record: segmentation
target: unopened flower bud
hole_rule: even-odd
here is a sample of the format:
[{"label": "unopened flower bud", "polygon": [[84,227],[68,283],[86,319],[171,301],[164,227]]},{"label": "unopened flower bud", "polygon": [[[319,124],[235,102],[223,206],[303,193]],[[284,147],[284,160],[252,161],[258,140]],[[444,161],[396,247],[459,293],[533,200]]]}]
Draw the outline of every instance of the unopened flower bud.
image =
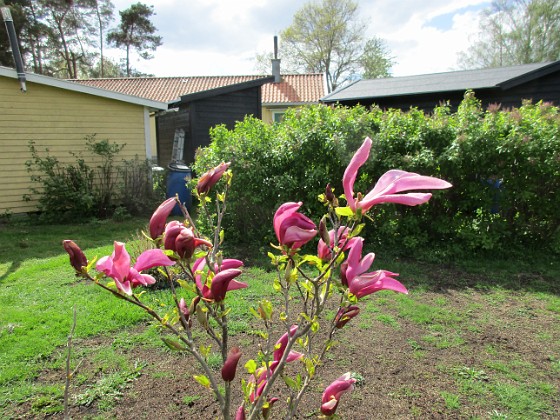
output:
[{"label": "unopened flower bud", "polygon": [[153,214],[150,220],[149,225],[149,229],[151,238],[155,240],[164,233],[165,224],[168,217],[170,215],[176,204],[176,201],[174,197],[171,197],[164,201],[156,210]]},{"label": "unopened flower bud", "polygon": [[221,164],[203,174],[199,179],[197,184],[196,189],[199,195],[203,194],[207,194],[210,190],[220,179],[226,170],[229,168],[230,162],[227,163],[223,162]]},{"label": "unopened flower bud", "polygon": [[83,267],[88,265],[88,260],[83,252],[76,243],[70,240],[63,240],[63,246],[66,251],[69,254],[71,266],[78,272],[76,273],[81,273]]},{"label": "unopened flower bud", "polygon": [[239,360],[242,354],[239,347],[234,347],[230,349],[230,350],[221,371],[222,379],[227,382],[231,382],[235,378],[236,370]]},{"label": "unopened flower bud", "polygon": [[321,238],[324,242],[327,248],[330,247],[330,237],[329,232],[326,225],[326,215],[325,217],[324,215],[319,224],[319,231]]},{"label": "unopened flower bud", "polygon": [[192,322],[189,309],[187,307],[184,298],[181,298],[179,302],[179,309],[183,315],[187,325],[184,325],[185,329],[188,325],[189,329],[192,325]]},{"label": "unopened flower bud", "polygon": [[326,198],[328,202],[332,202],[335,198],[335,196],[330,185],[330,183],[329,182],[326,186],[325,191],[325,198]]},{"label": "unopened flower bud", "polygon": [[200,296],[197,296],[192,299],[192,300],[188,310],[189,310],[189,313],[193,314],[196,310],[196,308],[201,299]]},{"label": "unopened flower bud", "polygon": [[344,308],[340,308],[336,316],[334,321],[335,323],[335,327],[339,329],[341,328],[353,318],[359,314],[360,310],[357,306],[351,306]]}]

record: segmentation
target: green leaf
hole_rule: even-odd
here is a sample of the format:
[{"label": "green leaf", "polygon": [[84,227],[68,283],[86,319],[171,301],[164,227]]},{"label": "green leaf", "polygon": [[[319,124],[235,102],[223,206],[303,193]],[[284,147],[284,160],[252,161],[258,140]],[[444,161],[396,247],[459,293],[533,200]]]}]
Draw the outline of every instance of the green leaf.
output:
[{"label": "green leaf", "polygon": [[284,381],[288,387],[292,389],[297,391],[298,390],[298,386],[297,382],[293,379],[287,376],[283,376]]},{"label": "green leaf", "polygon": [[204,375],[193,375],[194,378],[198,383],[207,388],[210,388],[210,380]]},{"label": "green leaf", "polygon": [[361,232],[365,226],[365,223],[361,223],[354,228],[350,235],[348,235],[348,238],[350,238],[358,236]]},{"label": "green leaf", "polygon": [[321,266],[322,262],[322,261],[318,256],[314,255],[309,255],[309,254],[304,256],[299,265],[306,263],[317,266]]},{"label": "green leaf", "polygon": [[168,348],[175,351],[181,351],[186,350],[186,346],[185,346],[179,342],[168,338],[162,337],[161,339]]},{"label": "green leaf", "polygon": [[352,217],[355,215],[350,207],[337,207],[335,210],[337,215],[341,217]]},{"label": "green leaf", "polygon": [[249,374],[253,374],[257,369],[257,364],[254,359],[249,359],[251,360],[247,361],[245,365],[244,365],[248,373]]}]

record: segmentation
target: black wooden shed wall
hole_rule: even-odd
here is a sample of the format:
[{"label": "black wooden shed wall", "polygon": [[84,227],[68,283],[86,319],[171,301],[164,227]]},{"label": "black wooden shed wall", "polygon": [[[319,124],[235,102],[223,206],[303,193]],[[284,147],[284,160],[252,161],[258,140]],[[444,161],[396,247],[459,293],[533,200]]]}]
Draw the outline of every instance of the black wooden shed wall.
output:
[{"label": "black wooden shed wall", "polygon": [[210,128],[223,123],[230,129],[234,128],[236,122],[241,121],[248,115],[252,115],[257,118],[262,118],[261,97],[261,85],[245,89],[204,97],[190,101],[180,101],[178,111],[168,111],[157,116],[156,121],[158,145],[158,165],[166,167],[170,162],[175,130],[182,127],[185,131],[184,163],[189,166],[193,163],[196,151],[200,147],[210,145],[210,137],[209,132]]},{"label": "black wooden shed wall", "polygon": [[[484,109],[491,104],[501,104],[503,108],[518,107],[522,105],[523,100],[530,99],[535,103],[541,100],[550,102],[557,106],[560,106],[560,71],[515,86],[502,88],[498,87],[474,90],[477,99],[481,100]],[[450,91],[448,92],[431,92],[425,94],[364,98],[339,102],[344,105],[349,106],[361,105],[366,106],[377,105],[384,109],[392,108],[406,110],[414,107],[429,112],[433,111],[434,107],[448,101],[454,112],[464,97],[465,91]]]}]

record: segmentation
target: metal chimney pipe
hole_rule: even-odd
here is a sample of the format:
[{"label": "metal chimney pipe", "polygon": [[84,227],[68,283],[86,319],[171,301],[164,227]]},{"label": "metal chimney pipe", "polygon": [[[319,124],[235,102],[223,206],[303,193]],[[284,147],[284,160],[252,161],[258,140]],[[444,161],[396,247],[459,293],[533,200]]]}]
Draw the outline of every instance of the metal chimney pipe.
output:
[{"label": "metal chimney pipe", "polygon": [[26,92],[26,78],[24,69],[23,62],[18,43],[15,28],[9,7],[2,7],[1,10],[3,20],[4,20],[11,48],[21,89],[22,92]]},{"label": "metal chimney pipe", "polygon": [[280,83],[281,81],[280,66],[280,59],[278,59],[278,37],[274,35],[274,58],[271,60],[272,64],[272,74],[274,77],[274,83]]}]

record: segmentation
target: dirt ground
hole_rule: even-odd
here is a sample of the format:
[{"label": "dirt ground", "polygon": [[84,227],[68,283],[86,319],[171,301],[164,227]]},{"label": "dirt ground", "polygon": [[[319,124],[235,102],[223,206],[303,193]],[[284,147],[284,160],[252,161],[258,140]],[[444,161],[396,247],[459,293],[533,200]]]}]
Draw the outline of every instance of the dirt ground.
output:
[{"label": "dirt ground", "polygon": [[[547,310],[544,301],[524,299],[514,293],[505,298],[469,289],[422,292],[421,303],[428,305],[443,305],[466,320],[446,325],[445,318],[437,322],[442,328],[433,328],[433,322],[422,322],[399,311],[395,306],[382,300],[372,311],[365,310],[348,324],[337,337],[339,344],[333,348],[301,404],[297,415],[298,419],[318,418],[322,391],[333,380],[347,371],[358,372],[364,379],[360,386],[342,397],[337,413],[342,419],[373,419],[518,418],[499,414],[507,411],[506,403],[489,391],[494,385],[510,382],[515,385],[523,384],[523,375],[538,375],[539,381],[552,384],[556,391],[550,408],[539,414],[540,418],[560,418],[560,403],[557,392],[560,388],[560,372],[548,368],[551,355],[559,356],[558,315]],[[88,406],[72,406],[70,412],[73,418],[160,419],[219,419],[218,407],[211,394],[191,378],[198,370],[191,357],[148,346],[136,346],[119,350],[128,359],[145,363],[140,375],[129,383],[112,409],[101,409],[96,400]],[[61,369],[44,371],[37,380],[46,383],[60,383],[65,371]],[[34,418],[49,417],[33,411],[30,402],[17,407],[17,418]],[[78,345],[99,348],[113,345],[110,336],[81,341]],[[252,334],[237,334],[233,340],[245,346],[258,340]],[[277,394],[280,400],[271,418],[281,418],[285,395],[280,387]],[[508,377],[491,363],[498,360],[515,371]],[[240,360],[236,381],[245,376],[243,366],[250,355],[248,350]],[[71,387],[72,394],[82,393],[88,382]],[[86,360],[79,370],[86,372],[96,368]],[[236,408],[241,400],[239,392],[232,397]],[[458,395],[456,404],[444,397]],[[549,340],[536,339],[548,333]],[[51,418],[63,418],[59,412]],[[382,313],[393,318],[382,318]]]}]

